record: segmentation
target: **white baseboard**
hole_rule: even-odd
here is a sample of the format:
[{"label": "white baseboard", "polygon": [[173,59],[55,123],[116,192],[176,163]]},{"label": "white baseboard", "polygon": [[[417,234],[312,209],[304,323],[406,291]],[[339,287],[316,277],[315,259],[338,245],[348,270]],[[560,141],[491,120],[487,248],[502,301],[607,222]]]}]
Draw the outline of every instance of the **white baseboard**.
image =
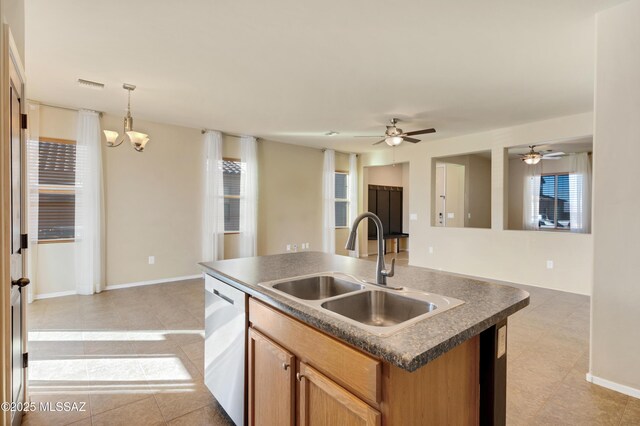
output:
[{"label": "white baseboard", "polygon": [[[141,286],[158,284],[195,279],[202,278],[203,274],[177,277],[160,279],[128,283],[112,285],[108,285],[103,289],[106,291]],[[74,295],[78,293],[74,290],[65,291],[48,293],[38,294],[34,295],[33,300],[47,299],[52,298]]]},{"label": "white baseboard", "polygon": [[33,300],[47,299],[52,298],[61,297],[66,296],[75,295],[78,293],[74,290],[70,290],[68,291],[55,292],[49,293],[37,294],[33,296]]},{"label": "white baseboard", "polygon": [[640,389],[637,389],[608,380],[595,376],[590,373],[586,373],[586,380],[591,383],[607,388],[626,395],[636,398],[640,399]]},{"label": "white baseboard", "polygon": [[169,278],[160,279],[144,281],[128,283],[111,285],[106,286],[104,290],[112,290],[142,286],[173,282],[187,280],[202,278],[204,274],[200,273],[202,274]]}]

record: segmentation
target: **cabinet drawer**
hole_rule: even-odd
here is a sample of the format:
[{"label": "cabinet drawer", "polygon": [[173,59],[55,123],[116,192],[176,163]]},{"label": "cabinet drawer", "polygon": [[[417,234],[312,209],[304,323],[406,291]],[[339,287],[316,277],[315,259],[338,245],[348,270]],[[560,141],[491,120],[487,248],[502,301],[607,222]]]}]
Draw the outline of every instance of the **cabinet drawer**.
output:
[{"label": "cabinet drawer", "polygon": [[333,338],[250,297],[249,306],[249,319],[253,327],[288,349],[302,361],[309,364],[342,386],[372,405],[377,406],[381,399],[381,362]]}]

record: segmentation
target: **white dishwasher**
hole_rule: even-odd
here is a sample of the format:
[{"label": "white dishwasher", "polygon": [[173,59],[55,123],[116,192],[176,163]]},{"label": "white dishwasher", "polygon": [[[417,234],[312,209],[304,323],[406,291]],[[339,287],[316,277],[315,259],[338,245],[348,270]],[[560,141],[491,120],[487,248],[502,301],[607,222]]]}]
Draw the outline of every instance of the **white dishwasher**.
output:
[{"label": "white dishwasher", "polygon": [[205,384],[236,425],[244,426],[246,393],[245,378],[246,355],[247,303],[247,294],[205,273]]}]

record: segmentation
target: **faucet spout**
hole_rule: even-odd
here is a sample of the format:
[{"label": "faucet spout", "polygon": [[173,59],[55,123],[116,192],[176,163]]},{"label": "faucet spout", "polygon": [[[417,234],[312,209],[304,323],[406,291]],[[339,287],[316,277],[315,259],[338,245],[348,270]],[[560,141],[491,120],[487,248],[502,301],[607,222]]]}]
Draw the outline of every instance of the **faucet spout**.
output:
[{"label": "faucet spout", "polygon": [[364,218],[371,218],[376,226],[378,251],[376,265],[376,282],[380,285],[386,285],[386,278],[394,276],[395,262],[392,262],[392,266],[391,270],[385,270],[384,249],[384,239],[383,224],[378,216],[370,212],[365,212],[361,214],[354,220],[348,240],[344,249],[350,250],[354,250],[357,236],[357,229],[359,224]]}]

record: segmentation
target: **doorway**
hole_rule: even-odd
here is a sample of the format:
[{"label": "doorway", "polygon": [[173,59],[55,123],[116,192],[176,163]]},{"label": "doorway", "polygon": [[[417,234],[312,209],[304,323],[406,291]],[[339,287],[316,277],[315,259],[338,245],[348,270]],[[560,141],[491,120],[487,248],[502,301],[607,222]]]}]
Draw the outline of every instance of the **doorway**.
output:
[{"label": "doorway", "polygon": [[[365,210],[375,213],[380,217],[383,223],[385,238],[385,254],[389,261],[395,257],[399,265],[409,264],[410,213],[409,178],[410,164],[407,162],[389,165],[364,167],[363,172],[363,203]],[[367,237],[366,243],[360,245],[367,251],[362,255],[373,260],[377,252],[377,234],[374,223],[368,219],[366,223],[366,229],[361,229],[362,235]]]}]

